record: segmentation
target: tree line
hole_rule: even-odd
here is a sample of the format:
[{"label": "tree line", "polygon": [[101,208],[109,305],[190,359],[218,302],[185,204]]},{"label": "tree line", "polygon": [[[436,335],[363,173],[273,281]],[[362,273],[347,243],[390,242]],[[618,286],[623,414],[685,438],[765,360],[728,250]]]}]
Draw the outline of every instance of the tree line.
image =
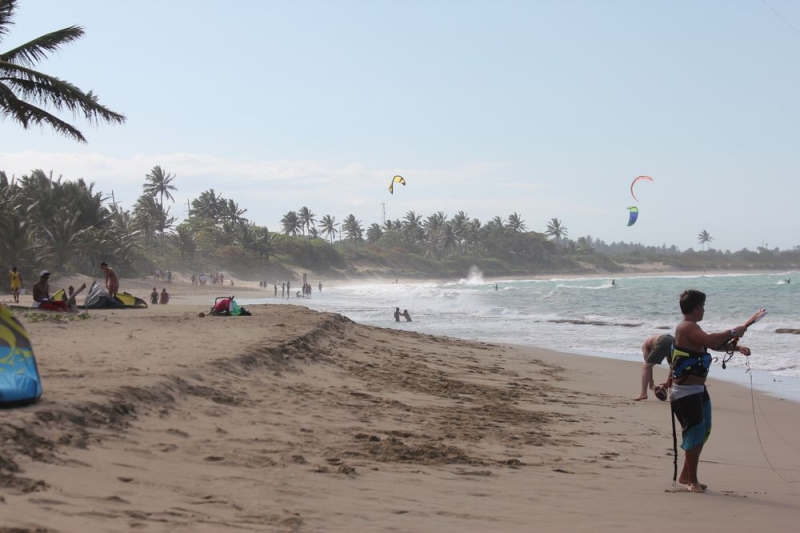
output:
[{"label": "tree line", "polygon": [[[366,226],[352,213],[339,222],[334,215],[316,216],[307,206],[283,215],[280,232],[275,232],[246,218],[247,210],[210,188],[191,200],[187,218],[179,222],[170,213],[176,191],[175,176],[156,165],[144,177],[141,194],[129,211],[121,208],[113,199],[82,179],[70,181],[38,169],[15,180],[0,170],[0,259],[5,267],[16,266],[28,276],[43,268],[61,273],[96,274],[99,263],[106,260],[125,275],[139,275],[166,268],[200,272],[226,270],[258,277],[269,270],[301,267],[316,270],[354,271],[353,259],[403,266],[408,271],[438,269],[437,265],[450,264],[454,270],[463,266],[464,261],[484,264],[498,273],[576,270],[579,263],[611,271],[645,261],[661,261],[677,267],[700,268],[712,261],[722,268],[793,264],[800,249],[784,252],[759,248],[756,252],[681,251],[675,246],[652,247],[634,243],[608,243],[588,235],[570,240],[567,227],[559,218],[551,218],[543,233],[528,231],[524,218],[516,212],[483,222],[460,211],[451,217],[441,211],[426,216],[409,210],[404,217]],[[697,237],[704,249],[713,239],[704,229]],[[423,263],[401,258],[405,256],[424,258]]]}]

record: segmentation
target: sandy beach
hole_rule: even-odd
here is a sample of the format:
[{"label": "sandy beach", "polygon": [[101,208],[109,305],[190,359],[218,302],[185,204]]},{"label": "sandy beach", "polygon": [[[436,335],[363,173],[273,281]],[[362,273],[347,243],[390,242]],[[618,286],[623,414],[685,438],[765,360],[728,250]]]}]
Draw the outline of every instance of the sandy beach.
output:
[{"label": "sandy beach", "polygon": [[[45,392],[39,404],[0,412],[0,532],[226,532],[230,531],[367,532],[545,531],[568,532],[700,529],[711,532],[790,531],[800,515],[800,405],[710,378],[709,389],[714,406],[714,430],[700,460],[700,480],[710,486],[706,494],[692,494],[673,484],[672,433],[668,404],[654,399],[637,403],[640,364],[526,348],[465,341],[355,324],[342,316],[289,305],[251,307],[252,317],[200,317],[213,297],[232,293],[244,299],[256,293],[255,283],[195,288],[182,280],[168,286],[171,304],[143,309],[90,311],[88,319],[55,320],[16,310],[33,341]],[[146,300],[153,282],[123,280],[122,288]],[[74,278],[50,283],[56,288],[83,281]]]}]

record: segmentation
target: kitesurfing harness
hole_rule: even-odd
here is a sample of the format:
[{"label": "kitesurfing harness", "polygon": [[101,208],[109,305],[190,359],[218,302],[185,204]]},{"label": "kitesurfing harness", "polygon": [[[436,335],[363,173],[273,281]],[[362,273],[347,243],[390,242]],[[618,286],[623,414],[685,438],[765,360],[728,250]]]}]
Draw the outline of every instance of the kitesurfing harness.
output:
[{"label": "kitesurfing harness", "polygon": [[673,346],[671,367],[673,380],[681,380],[690,375],[701,377],[703,378],[707,376],[713,359],[711,355],[705,352],[697,352],[676,346]]}]

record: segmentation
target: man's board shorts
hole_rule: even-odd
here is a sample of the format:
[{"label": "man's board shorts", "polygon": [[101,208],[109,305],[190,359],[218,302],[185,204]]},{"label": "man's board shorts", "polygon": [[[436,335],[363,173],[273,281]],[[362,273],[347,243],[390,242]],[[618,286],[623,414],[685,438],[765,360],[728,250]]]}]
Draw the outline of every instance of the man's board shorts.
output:
[{"label": "man's board shorts", "polygon": [[672,348],[674,341],[674,336],[666,334],[659,337],[656,342],[655,346],[649,354],[646,360],[646,364],[660,365],[666,358],[669,364],[670,363]]},{"label": "man's board shorts", "polygon": [[690,450],[704,444],[710,436],[712,423],[710,397],[704,385],[681,385],[673,384],[670,395],[672,411],[682,426],[682,438],[681,449]]}]

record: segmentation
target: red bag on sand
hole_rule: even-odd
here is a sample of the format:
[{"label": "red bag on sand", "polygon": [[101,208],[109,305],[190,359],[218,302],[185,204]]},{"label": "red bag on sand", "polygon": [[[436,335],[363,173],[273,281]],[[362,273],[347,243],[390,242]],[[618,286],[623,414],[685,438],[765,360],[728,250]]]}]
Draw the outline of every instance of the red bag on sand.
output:
[{"label": "red bag on sand", "polygon": [[215,302],[214,307],[214,312],[220,313],[229,311],[231,299],[229,298],[221,298]]}]

